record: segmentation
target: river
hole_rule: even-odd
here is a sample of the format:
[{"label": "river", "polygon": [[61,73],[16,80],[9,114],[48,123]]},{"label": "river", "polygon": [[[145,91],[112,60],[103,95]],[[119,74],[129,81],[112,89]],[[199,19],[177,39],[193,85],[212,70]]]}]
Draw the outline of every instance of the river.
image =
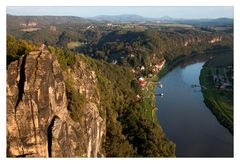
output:
[{"label": "river", "polygon": [[220,124],[208,108],[203,101],[204,99],[199,87],[192,88],[192,84],[199,86],[199,76],[202,67],[205,62],[198,62],[184,66],[177,66],[159,81],[163,84],[163,88],[156,87],[156,93],[165,93],[162,97],[158,96],[156,97],[157,109],[157,116],[164,131],[166,136],[176,144],[176,157],[233,157],[233,136],[225,127]]}]

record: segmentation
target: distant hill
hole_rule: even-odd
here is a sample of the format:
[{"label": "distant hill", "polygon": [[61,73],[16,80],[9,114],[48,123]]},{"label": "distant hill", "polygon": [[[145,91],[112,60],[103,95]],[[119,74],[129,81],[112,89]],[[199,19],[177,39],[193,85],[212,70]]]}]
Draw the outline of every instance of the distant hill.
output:
[{"label": "distant hill", "polygon": [[15,27],[22,24],[37,23],[39,26],[44,25],[53,25],[64,24],[85,23],[93,23],[94,21],[103,22],[134,23],[154,22],[175,23],[193,24],[198,25],[220,25],[233,24],[233,20],[232,18],[228,18],[206,19],[184,19],[174,18],[167,16],[156,18],[150,18],[137,15],[133,15],[127,14],[125,15],[101,15],[93,17],[85,18],[73,16],[19,16],[7,15],[7,26],[10,27],[14,26]]},{"label": "distant hill", "polygon": [[152,20],[152,18],[148,18],[137,15],[115,15],[117,16],[109,15],[98,15],[100,16],[91,17],[90,19],[98,21],[103,21],[118,22],[143,22],[147,21]]},{"label": "distant hill", "polygon": [[235,21],[231,18],[218,18],[214,19],[175,19],[175,22],[182,23],[190,24],[201,25],[233,25],[233,21]]},{"label": "distant hill", "polygon": [[65,24],[82,23],[88,23],[91,21],[84,18],[72,16],[19,16],[7,15],[7,27],[12,27],[28,25],[34,26],[36,23],[38,26],[45,25],[52,25]]},{"label": "distant hill", "polygon": [[175,19],[168,16],[166,16],[158,18],[153,18],[145,17],[137,15],[131,14],[133,15],[129,14],[125,14],[127,15],[101,15],[89,18],[89,19],[97,21],[114,22],[118,22],[122,23],[127,22],[133,22],[131,23],[137,22],[135,23],[144,22],[169,22]]},{"label": "distant hill", "polygon": [[128,22],[137,22],[135,23],[144,22],[156,22],[161,23],[159,22],[170,23],[182,23],[187,24],[206,25],[220,25],[233,24],[233,19],[231,18],[226,18],[208,19],[188,19],[174,18],[167,16],[156,18],[152,18],[144,17],[137,15],[101,15],[97,16],[89,18],[89,19],[97,21],[114,22],[121,22],[119,23]]}]

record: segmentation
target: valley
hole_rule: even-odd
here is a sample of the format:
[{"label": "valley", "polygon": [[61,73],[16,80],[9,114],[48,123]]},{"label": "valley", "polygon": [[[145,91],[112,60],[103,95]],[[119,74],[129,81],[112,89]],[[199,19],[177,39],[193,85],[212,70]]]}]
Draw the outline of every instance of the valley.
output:
[{"label": "valley", "polygon": [[[212,88],[212,82],[206,80],[206,76],[210,76],[208,70],[209,65],[223,63],[216,60],[222,57],[221,61],[229,60],[228,66],[232,66],[233,72],[233,19],[228,18],[222,19],[191,20],[163,18],[157,19],[141,17],[136,15],[104,16],[86,18],[71,16],[16,16],[7,14],[7,21],[7,157],[177,157],[233,156],[233,104],[223,118],[221,113],[226,109],[215,110],[206,101],[212,101],[213,96],[208,89]],[[185,79],[194,78],[193,82],[186,87],[179,75],[183,71],[199,60],[203,62],[195,74],[187,73]],[[191,85],[208,87],[200,90],[196,100],[189,91]],[[214,136],[215,131],[218,136],[226,136],[225,140],[221,138],[215,142],[208,136]],[[202,146],[191,147],[196,140],[202,141],[205,139],[209,142],[198,142]],[[204,119],[208,120],[214,130],[206,128]],[[194,104],[183,99],[191,94]],[[183,126],[191,122],[194,127],[188,129]],[[206,150],[206,145],[210,143],[213,145],[211,150]],[[227,104],[234,97],[227,94]],[[219,122],[225,125],[232,133],[228,132]],[[226,153],[217,150],[219,145]],[[218,69],[220,73],[224,74],[225,69]],[[189,153],[192,149],[197,149],[193,154]],[[201,72],[201,66],[206,63]],[[194,120],[198,114],[199,119]],[[191,136],[191,132],[196,133]],[[200,75],[200,84],[198,81]]]}]

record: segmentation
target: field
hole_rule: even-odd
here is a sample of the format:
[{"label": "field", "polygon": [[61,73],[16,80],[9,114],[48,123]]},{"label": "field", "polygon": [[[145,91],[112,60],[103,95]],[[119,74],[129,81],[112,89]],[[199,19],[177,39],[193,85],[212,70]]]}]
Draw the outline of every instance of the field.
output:
[{"label": "field", "polygon": [[70,49],[73,49],[82,45],[82,43],[81,42],[77,42],[76,40],[76,42],[72,41],[72,42],[67,43],[67,47]]},{"label": "field", "polygon": [[193,26],[191,25],[186,24],[182,24],[178,23],[180,24],[176,23],[161,23],[160,26],[167,27],[175,27],[188,28],[193,28]]},{"label": "field", "polygon": [[155,88],[155,84],[153,83],[153,79],[156,79],[156,75],[154,76],[153,77],[148,79],[148,83],[144,92],[144,110],[145,110],[144,112],[147,118],[154,121],[155,122],[157,121],[156,112],[156,105]]},{"label": "field", "polygon": [[32,32],[40,30],[40,28],[24,28],[26,29],[22,29],[19,31],[28,32]]}]

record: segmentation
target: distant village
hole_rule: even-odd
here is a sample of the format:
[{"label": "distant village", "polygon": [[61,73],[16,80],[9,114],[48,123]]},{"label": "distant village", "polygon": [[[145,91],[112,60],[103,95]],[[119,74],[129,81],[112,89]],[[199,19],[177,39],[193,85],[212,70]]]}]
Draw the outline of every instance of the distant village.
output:
[{"label": "distant village", "polygon": [[231,66],[223,67],[212,68],[211,70],[213,81],[216,88],[219,89],[232,90],[233,88],[233,66],[229,65]]}]

